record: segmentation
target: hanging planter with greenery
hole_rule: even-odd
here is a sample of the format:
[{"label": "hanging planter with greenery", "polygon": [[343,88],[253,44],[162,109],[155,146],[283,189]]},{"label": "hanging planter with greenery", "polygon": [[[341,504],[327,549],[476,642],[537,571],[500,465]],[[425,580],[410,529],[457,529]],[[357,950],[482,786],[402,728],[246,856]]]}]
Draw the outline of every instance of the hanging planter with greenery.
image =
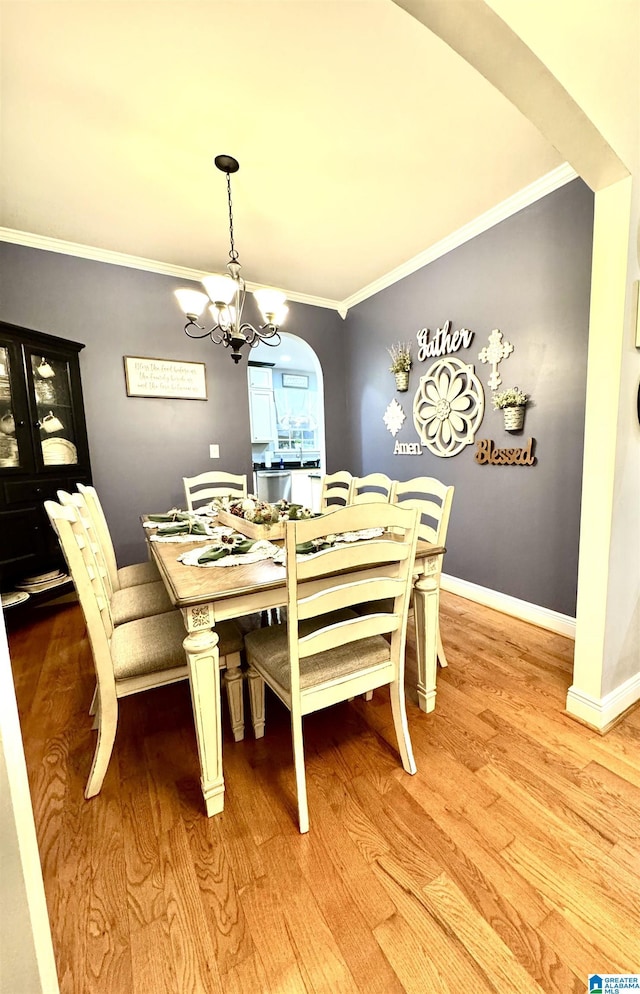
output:
[{"label": "hanging planter with greenery", "polygon": [[494,408],[502,410],[504,419],[504,427],[506,431],[517,431],[523,429],[525,411],[526,407],[530,400],[526,394],[521,391],[517,386],[494,394],[492,399]]},{"label": "hanging planter with greenery", "polygon": [[399,342],[387,350],[392,360],[389,370],[394,374],[396,382],[396,387],[399,392],[404,392],[408,390],[409,380],[409,373],[412,366],[411,344]]}]

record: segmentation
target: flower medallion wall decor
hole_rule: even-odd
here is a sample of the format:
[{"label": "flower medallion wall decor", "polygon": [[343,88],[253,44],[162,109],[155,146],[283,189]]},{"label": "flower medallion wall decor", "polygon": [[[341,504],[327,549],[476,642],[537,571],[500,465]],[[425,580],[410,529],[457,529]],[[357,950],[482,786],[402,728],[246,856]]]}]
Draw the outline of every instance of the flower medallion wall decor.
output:
[{"label": "flower medallion wall decor", "polygon": [[489,345],[483,348],[479,354],[479,358],[483,363],[487,362],[492,365],[492,372],[489,378],[488,384],[491,390],[496,390],[502,381],[498,369],[498,364],[513,352],[514,347],[509,341],[503,341],[503,336],[501,330],[493,329],[489,336]]},{"label": "flower medallion wall decor", "polygon": [[389,404],[385,412],[383,419],[388,430],[394,438],[407,418],[400,404],[394,398]]},{"label": "flower medallion wall decor", "polygon": [[420,381],[420,385],[415,395],[413,409],[414,425],[423,444],[437,456],[448,457],[456,455],[466,446],[473,443],[475,434],[483,418],[485,399],[482,384],[475,375],[473,366],[455,358],[446,358],[434,363]]}]

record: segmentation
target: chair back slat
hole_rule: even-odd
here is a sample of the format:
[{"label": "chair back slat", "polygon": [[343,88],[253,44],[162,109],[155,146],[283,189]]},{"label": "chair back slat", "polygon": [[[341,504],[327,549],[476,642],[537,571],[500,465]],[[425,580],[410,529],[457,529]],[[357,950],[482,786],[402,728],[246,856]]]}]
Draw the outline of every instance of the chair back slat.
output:
[{"label": "chair back slat", "polygon": [[362,581],[336,585],[335,578],[330,586],[315,591],[308,596],[300,598],[298,602],[298,617],[300,621],[316,617],[322,614],[336,611],[351,606],[355,603],[366,603],[394,598],[402,593],[402,585],[404,581],[401,577],[387,577],[381,578],[374,576]]},{"label": "chair back slat", "polygon": [[351,473],[347,471],[339,471],[335,473],[326,475],[322,478],[320,512],[324,513],[346,505],[348,501],[352,477]]},{"label": "chair back slat", "polygon": [[183,478],[186,504],[186,509],[190,511],[204,504],[208,503],[216,497],[229,496],[233,498],[247,497],[247,475],[237,475],[220,471],[209,471],[190,478]]},{"label": "chair back slat", "polygon": [[381,473],[374,473],[358,478],[354,477],[351,483],[349,498],[349,503],[354,504],[379,503],[385,503],[390,501],[393,482],[389,477]]},{"label": "chair back slat", "polygon": [[337,574],[353,568],[361,568],[383,562],[391,565],[400,562],[407,557],[407,549],[401,542],[388,538],[371,539],[366,542],[351,542],[324,550],[313,555],[301,556],[298,565],[298,580],[304,580],[317,576],[319,570],[326,575],[332,573]]},{"label": "chair back slat", "polygon": [[385,635],[397,630],[401,622],[401,618],[394,614],[372,614],[358,617],[335,625],[327,626],[299,639],[298,648],[299,659],[348,644],[376,635]]}]

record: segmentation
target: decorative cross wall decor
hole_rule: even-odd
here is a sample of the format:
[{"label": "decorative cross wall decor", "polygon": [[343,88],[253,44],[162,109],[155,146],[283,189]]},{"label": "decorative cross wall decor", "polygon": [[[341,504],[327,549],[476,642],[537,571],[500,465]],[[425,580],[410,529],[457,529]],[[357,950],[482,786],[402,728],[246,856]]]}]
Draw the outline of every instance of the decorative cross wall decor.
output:
[{"label": "decorative cross wall decor", "polygon": [[514,346],[507,341],[503,341],[503,336],[501,330],[493,329],[489,336],[489,345],[485,347],[480,351],[479,356],[480,361],[484,363],[489,362],[492,366],[492,372],[488,381],[488,385],[491,390],[495,391],[502,381],[501,377],[498,371],[498,364],[513,352]]}]

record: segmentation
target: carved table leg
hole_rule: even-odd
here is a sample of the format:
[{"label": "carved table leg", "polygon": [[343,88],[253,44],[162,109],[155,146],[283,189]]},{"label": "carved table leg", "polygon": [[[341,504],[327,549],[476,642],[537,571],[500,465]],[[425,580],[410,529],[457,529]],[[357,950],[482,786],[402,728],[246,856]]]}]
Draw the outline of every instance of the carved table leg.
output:
[{"label": "carved table leg", "polygon": [[252,722],[255,738],[258,739],[264,737],[265,725],[265,685],[261,676],[250,666],[247,674],[248,680]]},{"label": "carved table leg", "polygon": [[204,629],[189,634],[183,642],[188,664],[191,694],[201,772],[201,784],[208,817],[224,811],[224,783],[222,765],[222,739],[218,636],[213,630]]},{"label": "carved table leg", "polygon": [[227,655],[226,660],[226,669],[224,676],[230,717],[233,735],[236,742],[243,740],[244,736],[243,676],[240,668],[241,662],[240,652]]},{"label": "carved table leg", "polygon": [[438,616],[439,602],[439,586],[436,580],[424,574],[419,577],[414,587],[414,612],[416,628],[416,647],[418,670],[418,682],[417,689],[419,706],[425,713],[435,710],[436,693]]}]

